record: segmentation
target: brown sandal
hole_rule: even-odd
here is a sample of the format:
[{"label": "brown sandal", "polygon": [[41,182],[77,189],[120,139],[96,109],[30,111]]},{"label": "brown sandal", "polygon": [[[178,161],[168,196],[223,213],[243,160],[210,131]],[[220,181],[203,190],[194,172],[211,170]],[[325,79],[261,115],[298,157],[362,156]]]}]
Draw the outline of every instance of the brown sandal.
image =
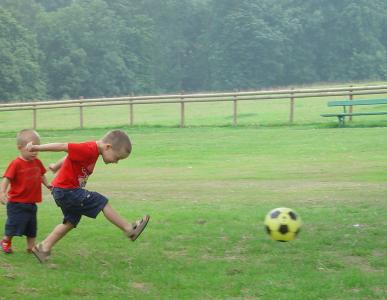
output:
[{"label": "brown sandal", "polygon": [[140,220],[139,220],[134,223],[132,223],[132,230],[126,235],[133,241],[135,241],[143,231],[148,223],[151,216],[147,215]]},{"label": "brown sandal", "polygon": [[49,251],[43,251],[42,248],[42,244],[40,243],[32,248],[32,252],[35,256],[40,262],[40,263],[44,263],[49,257],[51,254],[51,252]]}]

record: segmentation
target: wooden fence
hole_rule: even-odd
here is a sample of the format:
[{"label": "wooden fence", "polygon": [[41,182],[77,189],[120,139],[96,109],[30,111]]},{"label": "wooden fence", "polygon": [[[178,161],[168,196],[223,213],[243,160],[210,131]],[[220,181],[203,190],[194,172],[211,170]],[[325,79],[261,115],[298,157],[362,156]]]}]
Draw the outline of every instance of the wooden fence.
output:
[{"label": "wooden fence", "polygon": [[16,103],[10,103],[0,104],[0,111],[8,111],[31,110],[33,114],[33,128],[37,129],[37,111],[43,109],[72,108],[79,108],[79,124],[82,129],[84,125],[83,110],[87,107],[110,106],[120,105],[129,106],[129,124],[133,126],[134,120],[134,111],[133,107],[137,105],[156,104],[175,103],[180,105],[180,126],[185,127],[185,106],[187,103],[208,102],[233,102],[233,118],[232,125],[236,126],[238,122],[238,101],[251,101],[289,99],[289,123],[293,123],[295,112],[295,101],[300,98],[321,97],[344,96],[351,100],[356,96],[387,94],[387,85],[381,85],[377,86],[368,86],[358,87],[352,86],[332,88],[310,89],[291,89],[224,93],[181,94],[169,95],[141,96],[134,96],[107,98],[85,99],[53,101],[40,101]]}]

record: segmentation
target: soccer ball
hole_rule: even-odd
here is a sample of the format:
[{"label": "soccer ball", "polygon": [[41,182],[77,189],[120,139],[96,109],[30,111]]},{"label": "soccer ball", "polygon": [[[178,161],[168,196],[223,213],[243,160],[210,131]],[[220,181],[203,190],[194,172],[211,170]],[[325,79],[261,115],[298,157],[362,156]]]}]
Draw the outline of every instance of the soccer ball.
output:
[{"label": "soccer ball", "polygon": [[272,239],[278,241],[285,242],[293,240],[298,234],[302,225],[301,218],[291,208],[277,208],[272,210],[266,215],[264,223],[267,232]]}]

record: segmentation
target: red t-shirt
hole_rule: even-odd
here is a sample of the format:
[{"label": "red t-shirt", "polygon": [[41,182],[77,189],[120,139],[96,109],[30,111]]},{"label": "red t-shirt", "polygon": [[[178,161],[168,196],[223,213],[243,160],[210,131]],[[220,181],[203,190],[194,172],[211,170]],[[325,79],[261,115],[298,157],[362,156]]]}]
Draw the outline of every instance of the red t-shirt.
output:
[{"label": "red t-shirt", "polygon": [[34,203],[42,201],[42,191],[41,187],[42,183],[42,176],[47,172],[40,160],[36,158],[32,160],[27,161],[19,157],[11,162],[3,176],[10,180],[10,189],[8,192],[8,201],[11,202]]},{"label": "red t-shirt", "polygon": [[54,179],[52,183],[52,187],[67,188],[81,188],[85,186],[87,182],[88,177],[92,174],[97,160],[99,156],[99,151],[97,145],[95,141],[91,142],[77,143],[68,143],[68,154],[62,165],[58,174]]}]

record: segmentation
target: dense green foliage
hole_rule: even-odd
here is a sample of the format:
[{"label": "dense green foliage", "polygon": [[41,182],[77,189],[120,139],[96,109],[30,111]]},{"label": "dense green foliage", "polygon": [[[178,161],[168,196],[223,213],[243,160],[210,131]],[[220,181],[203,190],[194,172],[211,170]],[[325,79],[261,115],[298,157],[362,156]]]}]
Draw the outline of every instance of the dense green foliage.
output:
[{"label": "dense green foliage", "polygon": [[0,9],[0,97],[5,99],[15,97],[22,98],[39,97],[45,95],[45,84],[41,77],[41,72],[39,64],[39,52],[34,34],[30,32],[25,28],[16,22],[8,12]]},{"label": "dense green foliage", "polygon": [[373,80],[385,80],[387,76],[387,2],[383,0],[304,1],[296,0],[143,0],[86,0],[0,0],[0,100],[16,99],[96,97],[131,94],[188,92],[210,90],[256,89],[267,87],[323,82]]}]

